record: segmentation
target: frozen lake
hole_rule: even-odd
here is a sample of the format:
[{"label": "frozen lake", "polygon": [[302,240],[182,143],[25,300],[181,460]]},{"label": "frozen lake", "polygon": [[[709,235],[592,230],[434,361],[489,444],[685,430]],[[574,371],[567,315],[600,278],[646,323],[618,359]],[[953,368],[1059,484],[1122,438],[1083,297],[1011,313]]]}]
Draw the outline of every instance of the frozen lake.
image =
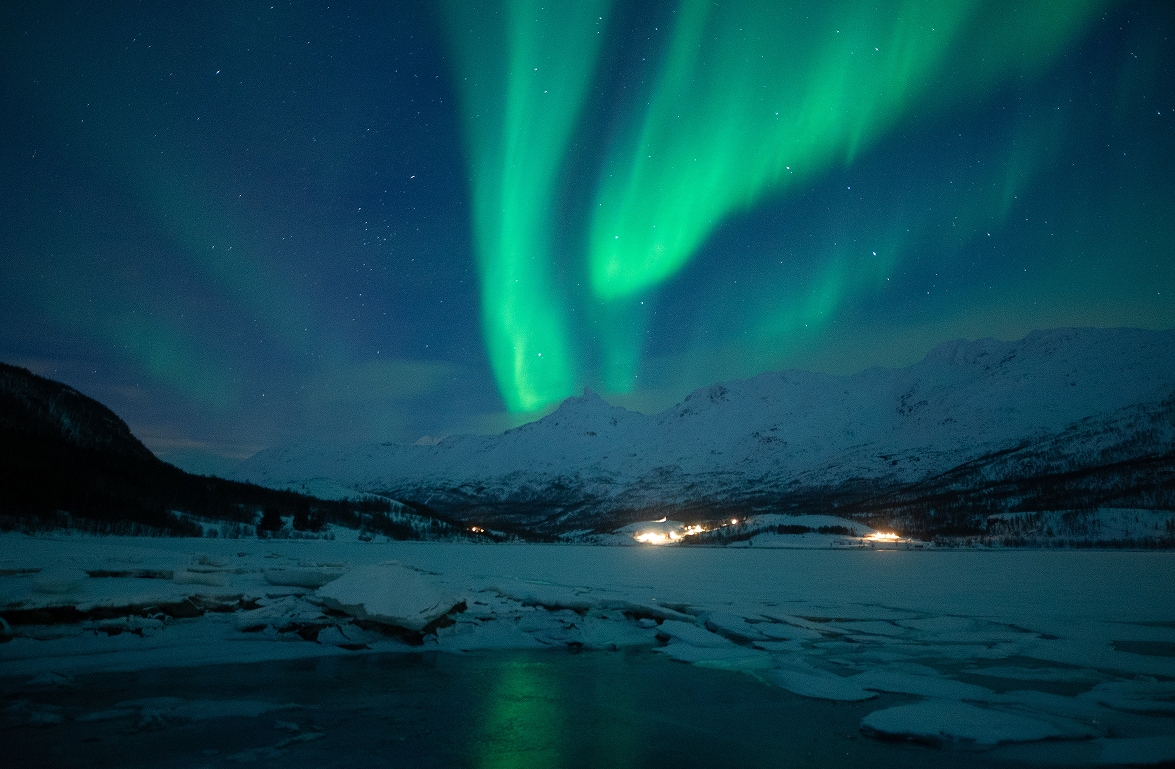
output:
[{"label": "frozen lake", "polygon": [[[60,725],[5,731],[6,755],[12,766],[205,766],[273,763],[285,767],[385,766],[406,767],[713,767],[736,766],[809,767],[931,767],[941,765],[943,751],[912,744],[876,742],[858,732],[859,719],[881,704],[896,704],[913,699],[894,694],[868,703],[839,703],[803,698],[736,673],[690,667],[650,653],[532,651],[447,655],[375,655],[84,676],[57,691],[29,685],[13,693],[55,708],[66,719]],[[986,755],[952,749],[951,761],[959,768],[999,765]],[[239,715],[257,700],[279,706],[255,717]],[[207,703],[218,703],[225,716],[199,712]],[[128,708],[127,700],[155,700]],[[98,713],[103,721],[77,720]],[[182,698],[178,707],[161,698]]]},{"label": "frozen lake", "polygon": [[0,645],[4,735],[20,759],[60,766],[102,763],[200,765],[269,760],[287,765],[634,766],[932,766],[949,754],[956,766],[1139,764],[1175,760],[1175,554],[1165,552],[780,550],[41,537],[0,536],[0,596],[10,639]]}]

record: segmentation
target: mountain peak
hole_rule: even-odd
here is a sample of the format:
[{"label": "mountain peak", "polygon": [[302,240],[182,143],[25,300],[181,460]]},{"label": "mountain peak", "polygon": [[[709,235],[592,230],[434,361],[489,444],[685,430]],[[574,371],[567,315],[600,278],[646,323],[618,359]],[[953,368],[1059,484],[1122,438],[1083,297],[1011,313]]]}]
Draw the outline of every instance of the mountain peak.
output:
[{"label": "mountain peak", "polygon": [[571,396],[565,399],[555,411],[545,417],[537,423],[551,427],[562,428],[572,427],[593,430],[619,424],[620,420],[625,419],[633,413],[622,407],[613,405],[586,386],[582,396]]},{"label": "mountain peak", "polygon": [[566,411],[573,411],[580,412],[586,409],[595,410],[609,410],[615,408],[599,395],[588,387],[584,387],[582,396],[570,396],[563,400],[553,414],[557,414]]}]

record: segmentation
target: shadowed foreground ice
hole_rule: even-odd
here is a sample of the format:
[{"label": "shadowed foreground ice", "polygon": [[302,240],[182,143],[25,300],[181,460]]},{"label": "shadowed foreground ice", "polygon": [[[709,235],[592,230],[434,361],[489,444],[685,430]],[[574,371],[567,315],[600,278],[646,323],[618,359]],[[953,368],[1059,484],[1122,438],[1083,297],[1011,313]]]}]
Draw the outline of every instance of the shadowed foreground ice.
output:
[{"label": "shadowed foreground ice", "polygon": [[[1175,554],[1159,552],[753,550],[101,538],[0,536],[0,609],[8,642],[0,644],[0,677],[5,682],[0,727],[26,749],[77,742],[76,757],[97,757],[99,742],[143,740],[154,729],[199,729],[231,719],[241,750],[204,755],[203,762],[315,756],[355,729],[331,722],[326,699],[397,720],[396,706],[377,702],[414,679],[415,712],[434,709],[435,735],[411,737],[405,756],[449,755],[457,763],[485,764],[484,755],[530,755],[518,765],[570,765],[582,760],[548,760],[520,748],[543,719],[527,721],[526,708],[572,709],[588,722],[666,731],[624,738],[682,743],[675,729],[711,728],[717,718],[715,698],[757,707],[741,727],[739,764],[761,760],[784,732],[812,735],[814,756],[778,743],[780,765],[850,765],[859,760],[911,766],[952,749],[957,760],[978,764],[1133,765],[1175,761]],[[487,694],[481,706],[458,692],[482,678],[496,680],[518,667],[543,671],[529,696]],[[364,673],[341,675],[334,688],[309,686],[326,670],[354,670],[361,659]],[[653,698],[624,718],[607,709],[625,697]],[[583,703],[585,681],[608,689],[607,697]],[[656,763],[645,751],[621,750],[635,767]],[[485,720],[497,711],[502,723],[486,738]],[[774,707],[788,727],[760,718]],[[723,761],[694,751],[695,764]],[[383,677],[379,691],[356,682]]]}]

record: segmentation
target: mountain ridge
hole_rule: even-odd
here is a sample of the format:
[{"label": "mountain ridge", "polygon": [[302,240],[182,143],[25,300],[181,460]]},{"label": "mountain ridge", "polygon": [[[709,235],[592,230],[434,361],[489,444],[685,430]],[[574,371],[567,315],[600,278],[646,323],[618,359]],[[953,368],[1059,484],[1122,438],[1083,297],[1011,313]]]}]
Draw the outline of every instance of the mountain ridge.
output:
[{"label": "mountain ridge", "polygon": [[[746,505],[758,512],[792,508],[801,499],[815,512],[924,483],[968,462],[1018,446],[1044,445],[1078,422],[1134,406],[1146,413],[1161,409],[1175,391],[1175,332],[1132,329],[1058,329],[1035,332],[1011,343],[992,339],[947,342],[934,348],[920,362],[904,368],[872,368],[847,376],[790,370],[700,388],[669,409],[651,416],[613,406],[591,391],[569,398],[544,418],[495,436],[453,435],[432,446],[385,444],[355,448],[288,446],[263,451],[243,463],[236,477],[274,487],[290,487],[311,477],[325,477],[349,487],[416,501],[466,520],[505,516],[515,523],[553,530],[572,525],[595,525],[659,509],[716,510],[724,505]],[[1134,421],[1105,423],[1103,430],[1138,431],[1147,418],[1140,413]]]}]

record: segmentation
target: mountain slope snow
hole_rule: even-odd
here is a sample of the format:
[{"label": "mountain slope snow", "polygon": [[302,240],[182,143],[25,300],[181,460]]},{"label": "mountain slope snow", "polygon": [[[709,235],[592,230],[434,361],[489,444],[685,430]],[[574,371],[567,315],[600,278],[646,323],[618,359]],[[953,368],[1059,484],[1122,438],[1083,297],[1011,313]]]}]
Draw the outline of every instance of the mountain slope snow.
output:
[{"label": "mountain slope snow", "polygon": [[[1019,341],[955,341],[938,346],[916,365],[898,369],[875,367],[847,377],[801,371],[774,372],[698,390],[668,411],[649,416],[614,406],[587,390],[542,419],[495,436],[457,435],[433,445],[386,444],[347,448],[296,445],[265,450],[243,464],[239,478],[275,487],[291,487],[315,478],[328,478],[347,487],[417,501],[462,517],[505,517],[519,523],[552,525],[648,508],[748,502],[760,510],[823,490],[854,488],[882,492],[924,483],[954,468],[1008,449],[1047,444],[1055,454],[1057,435],[1085,436],[1066,440],[1099,441],[1073,425],[1130,407],[1162,411],[1175,389],[1175,331],[1060,329],[1033,333]],[[1119,419],[1106,421],[1106,430],[1136,429]]]}]

